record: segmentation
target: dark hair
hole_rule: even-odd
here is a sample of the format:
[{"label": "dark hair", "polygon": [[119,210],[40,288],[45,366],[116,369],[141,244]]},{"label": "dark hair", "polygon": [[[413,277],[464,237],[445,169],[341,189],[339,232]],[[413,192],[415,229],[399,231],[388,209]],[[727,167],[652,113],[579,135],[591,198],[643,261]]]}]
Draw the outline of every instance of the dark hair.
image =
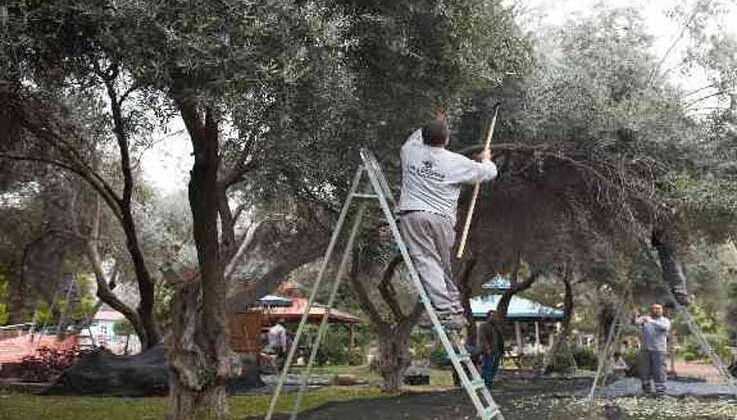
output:
[{"label": "dark hair", "polygon": [[422,130],[423,143],[432,146],[443,146],[449,136],[449,130],[445,121],[439,120],[435,120],[426,125]]}]

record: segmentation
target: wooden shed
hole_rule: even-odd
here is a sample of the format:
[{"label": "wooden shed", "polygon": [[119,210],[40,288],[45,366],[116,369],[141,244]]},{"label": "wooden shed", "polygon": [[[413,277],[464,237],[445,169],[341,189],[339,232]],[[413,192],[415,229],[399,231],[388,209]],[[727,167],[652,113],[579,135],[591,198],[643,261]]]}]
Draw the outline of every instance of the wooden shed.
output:
[{"label": "wooden shed", "polygon": [[258,310],[248,310],[241,312],[228,313],[228,320],[230,335],[230,346],[233,351],[258,357],[261,350],[261,345],[260,341],[262,320],[262,312]]}]

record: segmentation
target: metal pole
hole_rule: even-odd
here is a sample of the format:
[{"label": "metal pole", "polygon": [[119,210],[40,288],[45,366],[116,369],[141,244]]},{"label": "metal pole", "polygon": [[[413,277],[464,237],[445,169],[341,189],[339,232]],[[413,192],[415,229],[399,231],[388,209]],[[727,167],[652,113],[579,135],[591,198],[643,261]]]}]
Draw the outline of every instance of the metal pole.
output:
[{"label": "metal pole", "polygon": [[607,335],[607,340],[604,347],[600,353],[598,363],[597,371],[588,396],[589,402],[593,399],[599,379],[608,361],[610,347],[614,338],[615,330],[622,321],[622,316],[624,313],[624,304],[620,305]]},{"label": "metal pole", "polygon": [[356,191],[365,169],[362,165],[357,171],[354,177],[351,188],[344,204],[326,252],[319,272],[309,299],[299,325],[293,342],[289,352],[273,395],[266,415],[264,420],[271,420],[280,394],[287,376],[288,371],[297,349],[299,341],[303,333],[309,313],[317,294],[318,289],[327,269],[331,257],[346,218],[351,203],[353,199],[353,195]]}]

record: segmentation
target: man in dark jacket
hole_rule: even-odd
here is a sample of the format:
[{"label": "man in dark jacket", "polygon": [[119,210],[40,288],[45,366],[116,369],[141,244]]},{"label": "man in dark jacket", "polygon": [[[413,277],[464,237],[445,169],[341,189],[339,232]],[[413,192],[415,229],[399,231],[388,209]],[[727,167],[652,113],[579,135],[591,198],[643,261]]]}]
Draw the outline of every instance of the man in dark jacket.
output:
[{"label": "man in dark jacket", "polygon": [[497,372],[504,353],[504,338],[499,326],[500,320],[497,316],[495,311],[491,310],[487,313],[487,319],[479,326],[478,333],[478,345],[481,352],[481,375],[486,383],[487,387],[491,387],[494,378]]}]

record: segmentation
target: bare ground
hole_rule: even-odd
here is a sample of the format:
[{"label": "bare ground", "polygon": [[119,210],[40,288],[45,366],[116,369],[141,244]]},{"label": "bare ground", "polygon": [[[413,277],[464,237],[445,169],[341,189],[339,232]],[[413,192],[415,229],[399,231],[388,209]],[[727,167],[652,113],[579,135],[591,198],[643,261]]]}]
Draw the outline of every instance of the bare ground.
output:
[{"label": "bare ground", "polygon": [[[506,420],[559,420],[588,419],[592,420],[677,419],[702,419],[725,420],[737,418],[737,405],[734,400],[679,398],[654,399],[637,397],[600,399],[591,404],[580,398],[571,397],[589,388],[590,380],[584,378],[566,379],[539,378],[532,380],[503,381],[493,392],[495,400],[499,403]],[[468,420],[476,418],[474,408],[464,391],[457,390],[430,392],[410,392],[394,397],[332,403],[302,413],[298,418],[304,420],[406,420],[411,419],[434,420]],[[276,415],[275,420],[289,419],[289,415]]]}]

